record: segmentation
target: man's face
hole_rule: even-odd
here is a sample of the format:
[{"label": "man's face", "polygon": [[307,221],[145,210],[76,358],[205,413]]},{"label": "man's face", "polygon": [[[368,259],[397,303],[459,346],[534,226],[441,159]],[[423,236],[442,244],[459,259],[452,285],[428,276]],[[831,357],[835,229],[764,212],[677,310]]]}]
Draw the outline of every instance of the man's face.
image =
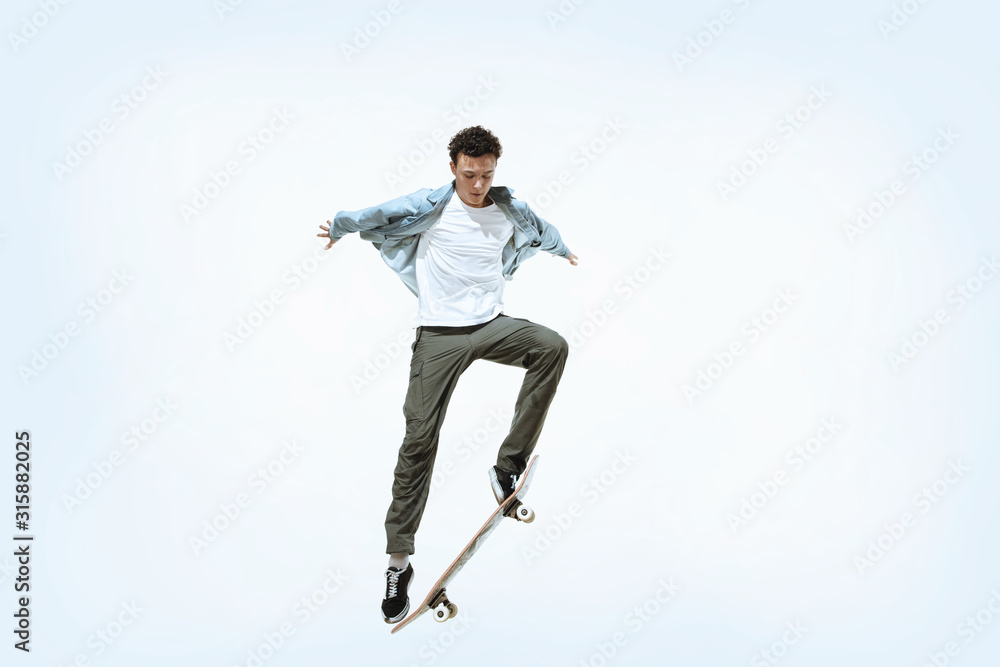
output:
[{"label": "man's face", "polygon": [[458,156],[458,163],[450,162],[451,171],[456,178],[456,192],[464,203],[472,207],[483,207],[492,203],[487,196],[495,172],[496,160],[494,155],[490,153],[477,157],[472,157],[460,152]]}]

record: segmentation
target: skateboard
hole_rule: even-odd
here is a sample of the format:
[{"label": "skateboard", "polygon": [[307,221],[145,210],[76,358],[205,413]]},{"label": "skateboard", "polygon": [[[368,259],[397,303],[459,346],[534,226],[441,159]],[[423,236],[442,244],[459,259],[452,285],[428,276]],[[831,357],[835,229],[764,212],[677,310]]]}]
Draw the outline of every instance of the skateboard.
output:
[{"label": "skateboard", "polygon": [[491,533],[498,527],[505,517],[514,518],[525,523],[529,523],[534,520],[534,512],[521,502],[529,487],[535,470],[535,464],[538,456],[534,455],[530,460],[513,493],[500,504],[433,586],[427,596],[415,611],[401,621],[391,630],[392,635],[400,630],[428,611],[433,611],[435,620],[443,622],[458,615],[458,607],[448,599],[446,587],[480,547]]}]

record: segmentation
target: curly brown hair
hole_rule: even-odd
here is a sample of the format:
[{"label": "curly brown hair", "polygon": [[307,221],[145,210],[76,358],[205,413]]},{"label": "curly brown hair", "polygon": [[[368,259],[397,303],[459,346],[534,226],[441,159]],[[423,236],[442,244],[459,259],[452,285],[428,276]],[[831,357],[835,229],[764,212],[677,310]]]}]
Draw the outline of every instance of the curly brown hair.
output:
[{"label": "curly brown hair", "polygon": [[448,148],[451,159],[457,166],[459,152],[471,157],[477,157],[492,153],[498,161],[502,153],[502,147],[499,140],[493,133],[479,125],[462,129],[451,138]]}]

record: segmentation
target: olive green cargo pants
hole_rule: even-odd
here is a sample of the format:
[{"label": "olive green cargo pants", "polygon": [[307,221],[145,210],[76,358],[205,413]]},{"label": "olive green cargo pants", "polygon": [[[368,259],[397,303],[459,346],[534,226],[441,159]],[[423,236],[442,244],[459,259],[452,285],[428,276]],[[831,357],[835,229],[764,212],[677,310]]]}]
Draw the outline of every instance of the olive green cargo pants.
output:
[{"label": "olive green cargo pants", "polygon": [[405,436],[399,451],[392,489],[393,498],[386,516],[387,553],[414,553],[414,539],[429,493],[440,431],[452,393],[461,374],[478,358],[527,369],[516,402],[510,430],[499,450],[496,466],[501,470],[518,476],[523,472],[538,440],[549,407],[563,372],[569,349],[566,340],[555,331],[527,320],[501,314],[490,321],[476,325],[457,327],[418,326],[413,345],[408,388],[403,408],[406,424]]}]

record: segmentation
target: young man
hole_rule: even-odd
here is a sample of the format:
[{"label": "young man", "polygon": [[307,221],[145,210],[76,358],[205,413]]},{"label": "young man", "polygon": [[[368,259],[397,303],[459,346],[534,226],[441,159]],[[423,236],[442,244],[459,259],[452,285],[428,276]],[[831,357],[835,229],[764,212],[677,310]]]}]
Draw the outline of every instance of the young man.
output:
[{"label": "young man", "polygon": [[569,345],[562,336],[549,328],[503,314],[503,288],[523,260],[542,250],[577,263],[578,258],[567,249],[557,230],[512,196],[512,189],[491,185],[502,148],[498,138],[479,125],[459,131],[448,144],[453,182],[434,191],[428,187],[368,209],[338,212],[318,236],[330,238],[327,249],[348,233],[357,232],[381,251],[381,256],[418,298],[418,320],[403,411],[407,425],[394,474],[391,503],[385,521],[389,559],[382,613],[387,624],[402,621],[409,609],[408,589],[414,574],[408,556],[414,553],[414,539],[428,496],[441,426],[453,391],[461,374],[478,358],[526,369],[510,430],[488,475],[498,504],[511,494],[535,446],[565,365]]}]

